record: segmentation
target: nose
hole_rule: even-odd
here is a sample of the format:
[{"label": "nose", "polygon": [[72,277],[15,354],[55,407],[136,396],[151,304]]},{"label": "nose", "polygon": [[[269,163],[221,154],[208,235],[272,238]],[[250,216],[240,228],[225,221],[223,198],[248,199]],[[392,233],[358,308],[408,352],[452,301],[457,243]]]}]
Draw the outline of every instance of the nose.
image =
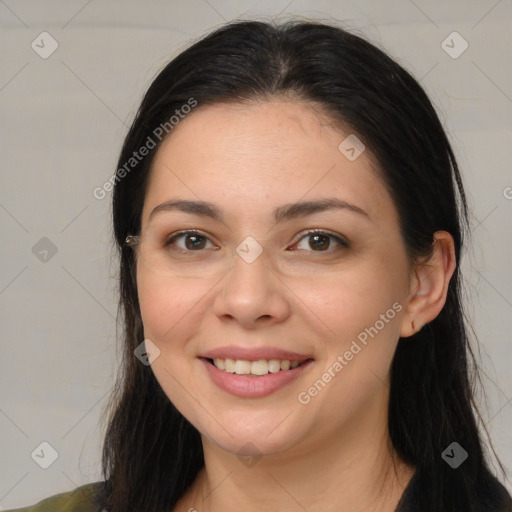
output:
[{"label": "nose", "polygon": [[284,321],[290,314],[290,304],[288,299],[290,292],[275,270],[270,267],[263,254],[250,264],[237,255],[234,259],[233,267],[223,279],[213,304],[214,312],[221,321],[237,323],[246,329],[254,329],[264,325],[269,326]]}]

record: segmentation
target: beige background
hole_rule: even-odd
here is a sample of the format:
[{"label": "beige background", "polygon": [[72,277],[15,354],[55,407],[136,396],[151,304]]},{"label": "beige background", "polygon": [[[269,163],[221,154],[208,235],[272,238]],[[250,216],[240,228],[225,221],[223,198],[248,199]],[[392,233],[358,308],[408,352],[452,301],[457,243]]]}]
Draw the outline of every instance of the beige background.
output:
[{"label": "beige background", "polygon": [[[512,2],[505,0],[442,1],[382,0],[314,1],[298,0],[250,1],[214,0],[166,1],[28,1],[0,0],[0,107],[1,153],[0,220],[1,233],[0,300],[1,363],[0,370],[0,507],[7,508],[24,505],[99,478],[101,435],[99,420],[117,365],[115,334],[115,261],[111,261],[110,195],[97,201],[92,192],[113,174],[120,146],[143,93],[158,70],[192,40],[234,18],[302,16],[343,22],[386,50],[417,77],[432,98],[452,139],[463,173],[473,212],[473,251],[466,254],[464,264],[467,280],[468,310],[480,339],[489,405],[484,412],[498,452],[512,477],[512,376],[511,367],[512,261],[512,128],[512,60]],[[59,453],[57,461],[44,471],[30,456],[44,440]],[[455,30],[470,44],[457,59],[447,54],[440,44]],[[31,48],[32,40],[41,47],[39,35],[45,30],[59,43],[56,51],[45,60]],[[49,36],[45,36],[45,51],[51,49]]]}]

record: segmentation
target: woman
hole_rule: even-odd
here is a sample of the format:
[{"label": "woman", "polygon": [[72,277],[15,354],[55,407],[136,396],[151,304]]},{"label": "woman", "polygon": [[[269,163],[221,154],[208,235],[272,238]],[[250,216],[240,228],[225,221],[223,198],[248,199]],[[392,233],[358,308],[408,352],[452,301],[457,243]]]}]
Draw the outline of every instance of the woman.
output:
[{"label": "woman", "polygon": [[319,23],[290,22],[279,26],[260,22],[230,23],[186,49],[163,69],[147,91],[120,155],[113,199],[114,234],[120,251],[120,287],[125,343],[123,374],[116,391],[104,447],[104,481],[52,498],[28,510],[189,511],[271,510],[421,512],[511,512],[512,498],[489,470],[475,416],[469,370],[473,364],[460,297],[460,259],[467,222],[467,208],[459,170],[443,127],[422,88],[408,73],[375,46],[341,29]]}]

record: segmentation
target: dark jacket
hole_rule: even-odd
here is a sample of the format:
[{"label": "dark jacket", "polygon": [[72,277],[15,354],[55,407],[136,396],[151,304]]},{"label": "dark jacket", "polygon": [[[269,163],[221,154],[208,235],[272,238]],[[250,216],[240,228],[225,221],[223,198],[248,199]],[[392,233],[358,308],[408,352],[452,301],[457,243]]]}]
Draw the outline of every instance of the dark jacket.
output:
[{"label": "dark jacket", "polygon": [[[53,496],[42,501],[30,507],[5,512],[102,512],[102,507],[96,502],[105,485],[101,481],[79,487],[73,491]],[[478,512],[512,512],[512,500],[506,489],[495,478],[490,476],[480,487],[478,491]],[[417,512],[426,508],[420,506],[423,494],[421,490],[421,481],[416,472],[411,479],[394,512]],[[433,510],[430,512],[438,512]]]},{"label": "dark jacket", "polygon": [[[480,480],[480,484],[476,490],[476,503],[474,503],[474,510],[478,512],[512,512],[512,499],[505,487],[491,474],[486,472],[485,477]],[[411,479],[402,496],[394,512],[437,512],[428,507],[428,492],[425,492],[424,480],[420,475],[419,471],[416,471]],[[456,510],[455,512],[469,512],[465,510]],[[454,490],[449,490],[449,492],[457,492]]]}]

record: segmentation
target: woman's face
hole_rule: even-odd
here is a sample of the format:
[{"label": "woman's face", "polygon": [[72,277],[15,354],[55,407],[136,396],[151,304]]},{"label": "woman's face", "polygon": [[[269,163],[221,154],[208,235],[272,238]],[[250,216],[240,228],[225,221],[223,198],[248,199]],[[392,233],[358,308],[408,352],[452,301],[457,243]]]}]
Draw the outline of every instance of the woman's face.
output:
[{"label": "woman's face", "polygon": [[[145,337],[161,351],[150,366],[167,396],[206,439],[233,453],[242,453],[250,445],[255,453],[268,454],[286,450],[296,453],[350,437],[378,421],[385,421],[388,396],[388,375],[410,291],[410,273],[396,210],[384,184],[371,167],[368,151],[355,146],[349,132],[340,131],[308,103],[276,100],[235,105],[200,106],[178,124],[156,154],[142,216],[142,243],[138,248],[137,283]],[[200,233],[170,237],[182,230],[196,230]],[[306,361],[287,371],[287,361]],[[259,376],[229,373],[233,371],[263,373]],[[221,360],[216,368],[209,360],[216,356]]]}]

